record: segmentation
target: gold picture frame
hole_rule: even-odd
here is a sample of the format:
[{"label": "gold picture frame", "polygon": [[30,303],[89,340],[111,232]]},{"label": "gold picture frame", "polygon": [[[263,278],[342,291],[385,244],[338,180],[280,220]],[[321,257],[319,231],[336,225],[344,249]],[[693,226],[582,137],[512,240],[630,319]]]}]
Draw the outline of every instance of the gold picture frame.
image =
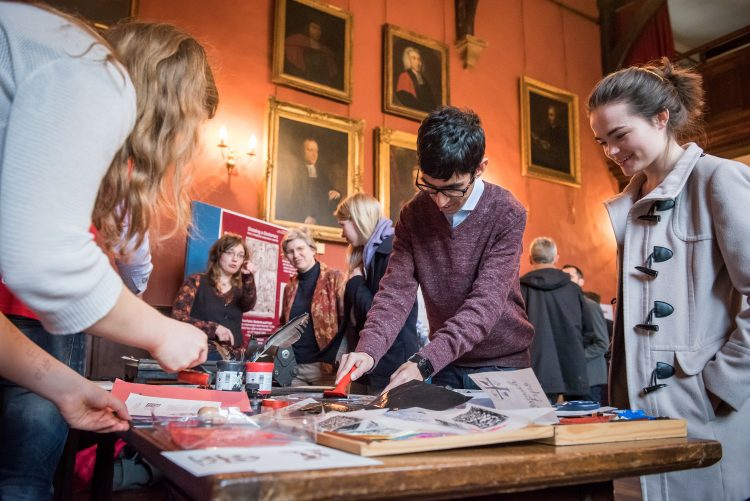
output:
[{"label": "gold picture frame", "polygon": [[269,105],[268,134],[269,142],[266,174],[265,219],[272,223],[288,226],[308,225],[317,239],[339,242],[345,242],[333,213],[338,203],[348,196],[360,190],[363,159],[363,137],[364,121],[352,119],[281,101],[271,98]]},{"label": "gold picture frame", "polygon": [[379,127],[375,129],[376,159],[376,196],[380,202],[385,215],[395,223],[402,207],[418,191],[415,185],[416,171],[418,167],[417,154],[417,135],[383,127]]},{"label": "gold picture frame", "polygon": [[520,81],[521,111],[522,173],[526,176],[537,178],[573,187],[581,187],[581,181],[578,106],[578,98],[576,94],[552,86],[524,76]]},{"label": "gold picture frame", "polygon": [[105,1],[83,0],[46,0],[47,3],[68,13],[76,15],[87,20],[98,30],[105,30],[121,21],[125,19],[138,17],[139,0],[109,0]]},{"label": "gold picture frame", "polygon": [[272,81],[277,83],[348,103],[352,101],[351,67],[352,55],[352,14],[335,6],[311,0],[277,0],[276,5],[274,29],[274,44],[272,66]]},{"label": "gold picture frame", "polygon": [[[432,109],[449,104],[449,61],[447,45],[443,43],[387,23],[384,28],[384,82],[383,107],[385,112],[421,121]],[[413,67],[418,66],[419,70]]]}]

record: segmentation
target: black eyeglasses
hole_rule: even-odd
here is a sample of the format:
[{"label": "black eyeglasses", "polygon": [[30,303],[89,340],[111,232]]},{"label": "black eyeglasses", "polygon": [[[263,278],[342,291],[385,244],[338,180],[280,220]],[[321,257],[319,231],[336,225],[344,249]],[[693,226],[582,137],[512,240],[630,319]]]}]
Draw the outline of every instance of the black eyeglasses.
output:
[{"label": "black eyeglasses", "polygon": [[667,199],[665,200],[657,201],[652,204],[647,213],[642,215],[638,216],[638,219],[645,221],[658,223],[662,217],[654,212],[659,211],[665,211],[673,209],[676,203],[674,199]]},{"label": "black eyeglasses", "polygon": [[661,301],[654,301],[654,307],[650,310],[645,322],[635,326],[638,328],[652,332],[656,332],[659,330],[659,326],[652,323],[653,317],[660,318],[668,316],[672,314],[674,310],[674,307],[668,303]]},{"label": "black eyeglasses", "polygon": [[636,266],[635,269],[651,277],[657,277],[658,273],[658,270],[652,269],[652,262],[660,263],[669,260],[673,255],[673,251],[667,248],[659,246],[654,246],[653,251],[647,258],[645,266]]},{"label": "black eyeglasses", "polygon": [[456,188],[438,188],[425,184],[419,182],[419,169],[415,181],[415,185],[419,190],[427,193],[430,195],[434,195],[441,193],[445,196],[451,198],[460,198],[464,197],[471,187],[476,178],[476,173],[472,173],[470,180],[466,187],[462,189]]},{"label": "black eyeglasses", "polygon": [[652,372],[649,386],[643,388],[643,393],[647,394],[668,386],[666,383],[658,383],[658,379],[666,379],[674,376],[675,370],[672,365],[662,362],[657,362],[656,367]]}]

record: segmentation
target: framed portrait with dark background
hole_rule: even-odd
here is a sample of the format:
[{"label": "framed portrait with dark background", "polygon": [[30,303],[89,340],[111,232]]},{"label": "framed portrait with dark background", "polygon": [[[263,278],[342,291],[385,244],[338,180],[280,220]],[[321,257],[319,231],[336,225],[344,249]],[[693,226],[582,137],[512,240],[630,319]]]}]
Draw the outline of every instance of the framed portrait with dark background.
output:
[{"label": "framed portrait with dark background", "polygon": [[578,110],[578,97],[574,94],[524,76],[520,82],[521,92],[522,162],[523,174],[534,177],[575,187],[579,187],[581,183],[580,164]]},{"label": "framed portrait with dark background", "polygon": [[274,82],[345,102],[351,102],[352,17],[350,13],[337,7],[310,0],[276,0],[272,78]]},{"label": "framed portrait with dark background", "polygon": [[418,168],[417,153],[417,135],[382,127],[375,128],[376,158],[376,196],[382,205],[385,215],[395,223],[404,204],[410,200],[417,192],[415,182]]},{"label": "framed portrait with dark background", "polygon": [[333,214],[338,203],[360,189],[361,179],[363,122],[272,99],[270,103],[269,124],[269,160],[266,181],[265,219],[273,223],[289,226],[309,225],[316,237],[324,240],[344,242],[340,228]]},{"label": "framed portrait with dark background", "polygon": [[105,29],[123,19],[135,17],[138,11],[138,0],[46,0],[47,3],[68,13],[79,15],[94,24],[94,26],[100,29]]},{"label": "framed portrait with dark background", "polygon": [[384,25],[384,111],[390,113],[421,121],[429,112],[438,107],[449,104],[448,63],[448,50],[446,44],[391,25]]}]

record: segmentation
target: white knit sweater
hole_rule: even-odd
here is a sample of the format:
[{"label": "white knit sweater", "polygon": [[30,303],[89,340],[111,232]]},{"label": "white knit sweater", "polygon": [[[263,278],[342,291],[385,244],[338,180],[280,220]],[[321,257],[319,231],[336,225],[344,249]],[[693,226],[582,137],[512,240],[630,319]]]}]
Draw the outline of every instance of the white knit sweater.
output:
[{"label": "white knit sweater", "polygon": [[122,290],[122,282],[89,232],[92,211],[100,182],[115,154],[132,129],[135,118],[135,91],[125,70],[105,61],[107,50],[81,29],[46,11],[25,4],[0,2],[0,273],[10,289],[37,313],[48,332],[59,334],[82,331],[103,317],[112,309]]}]

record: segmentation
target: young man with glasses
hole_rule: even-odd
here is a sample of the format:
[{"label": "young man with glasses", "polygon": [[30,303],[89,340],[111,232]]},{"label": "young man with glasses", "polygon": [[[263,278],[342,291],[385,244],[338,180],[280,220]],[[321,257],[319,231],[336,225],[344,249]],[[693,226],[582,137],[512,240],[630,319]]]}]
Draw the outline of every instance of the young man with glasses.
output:
[{"label": "young man with glasses", "polygon": [[344,356],[338,373],[337,381],[354,366],[353,380],[370,371],[388,349],[401,328],[421,285],[430,326],[430,342],[394,372],[387,390],[411,380],[425,380],[432,376],[432,383],[458,388],[477,388],[468,375],[479,372],[530,367],[529,347],[534,331],[526,316],[519,284],[519,270],[526,216],[525,210],[509,191],[480,179],[489,162],[484,156],[485,138],[479,117],[471,111],[445,107],[431,113],[420,126],[417,143],[420,168],[415,183],[420,192],[402,208],[396,228],[394,250],[355,351]]}]

